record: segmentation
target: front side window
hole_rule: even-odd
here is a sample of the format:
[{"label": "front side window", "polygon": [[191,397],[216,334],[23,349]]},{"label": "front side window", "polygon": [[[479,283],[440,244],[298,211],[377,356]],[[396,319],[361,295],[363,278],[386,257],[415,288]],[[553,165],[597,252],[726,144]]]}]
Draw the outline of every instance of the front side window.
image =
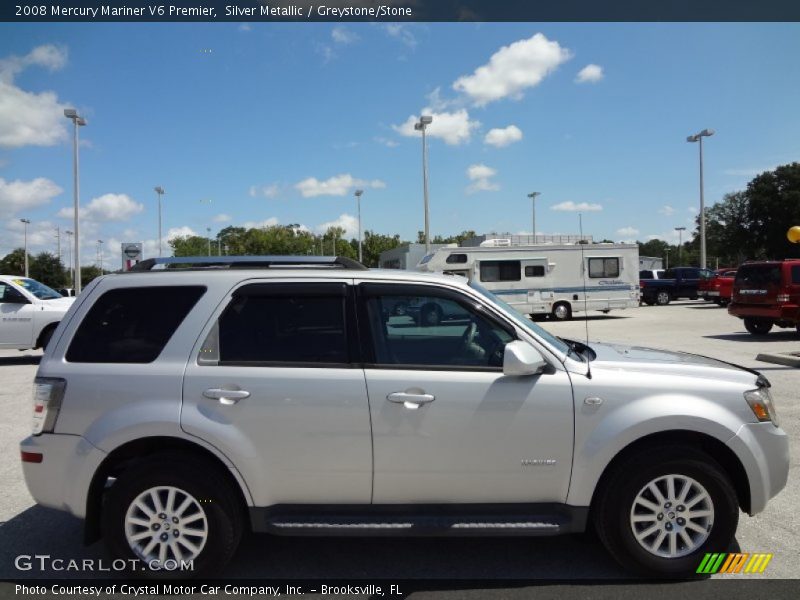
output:
[{"label": "front side window", "polygon": [[520,261],[482,261],[480,264],[480,281],[485,282],[516,281],[521,281],[521,265]]},{"label": "front side window", "polygon": [[235,295],[219,319],[216,330],[212,334],[217,337],[217,348],[207,341],[206,346],[213,349],[211,353],[218,354],[218,365],[260,366],[273,364],[292,365],[344,364],[349,362],[346,329],[345,295],[339,292],[344,286],[308,291],[301,288],[295,291],[285,290],[271,293],[268,285]]},{"label": "front side window", "polygon": [[619,267],[619,258],[589,258],[588,260],[589,278],[599,278],[618,277],[620,272]]},{"label": "front side window", "polygon": [[204,286],[155,286],[145,287],[120,288],[107,291],[95,302],[82,321],[71,342],[66,355],[66,361],[80,363],[150,363],[156,359],[179,326],[206,290]]},{"label": "front side window", "polygon": [[[372,361],[376,366],[404,368],[486,369],[497,370],[502,368],[505,345],[514,339],[513,333],[493,319],[482,314],[474,307],[448,296],[383,293],[367,293],[366,304],[372,344]],[[406,309],[399,315],[394,308],[400,304]]]}]

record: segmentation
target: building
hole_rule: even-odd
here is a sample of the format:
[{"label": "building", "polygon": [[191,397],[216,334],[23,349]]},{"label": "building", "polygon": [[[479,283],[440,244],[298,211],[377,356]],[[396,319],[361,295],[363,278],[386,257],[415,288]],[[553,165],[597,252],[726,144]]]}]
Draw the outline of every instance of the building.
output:
[{"label": "building", "polygon": [[[382,252],[379,257],[379,267],[382,268],[406,270],[416,270],[416,266],[425,255],[425,244],[413,243]],[[431,251],[434,252],[440,248],[447,246],[447,244],[431,244]]]}]

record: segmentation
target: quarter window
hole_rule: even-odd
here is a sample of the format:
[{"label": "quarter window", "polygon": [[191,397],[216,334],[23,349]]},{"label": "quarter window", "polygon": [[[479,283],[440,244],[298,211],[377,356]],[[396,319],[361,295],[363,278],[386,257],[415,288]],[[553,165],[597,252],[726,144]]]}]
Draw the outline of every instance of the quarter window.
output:
[{"label": "quarter window", "polygon": [[94,304],[83,319],[73,338],[66,355],[66,361],[80,363],[150,363],[156,359],[181,323],[207,289],[201,286],[155,286],[151,287],[119,288],[105,292]]},{"label": "quarter window", "polygon": [[588,260],[589,278],[597,278],[618,277],[620,272],[619,269],[619,258],[589,258]]},{"label": "quarter window", "polygon": [[520,261],[482,261],[480,264],[480,278],[482,282],[517,281],[521,281],[521,265]]}]

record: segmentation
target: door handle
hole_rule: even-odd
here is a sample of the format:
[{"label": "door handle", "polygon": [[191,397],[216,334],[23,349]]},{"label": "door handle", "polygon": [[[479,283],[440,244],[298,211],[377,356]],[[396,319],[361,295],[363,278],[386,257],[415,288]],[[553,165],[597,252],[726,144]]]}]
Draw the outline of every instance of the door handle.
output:
[{"label": "door handle", "polygon": [[395,392],[387,395],[387,400],[396,403],[403,403],[406,409],[416,410],[423,404],[429,403],[435,401],[435,396],[422,392],[418,393],[404,392]]},{"label": "door handle", "polygon": [[231,390],[216,388],[211,388],[203,391],[203,396],[210,399],[217,399],[222,405],[232,405],[238,402],[239,400],[247,398],[250,396],[250,392],[243,390]]}]

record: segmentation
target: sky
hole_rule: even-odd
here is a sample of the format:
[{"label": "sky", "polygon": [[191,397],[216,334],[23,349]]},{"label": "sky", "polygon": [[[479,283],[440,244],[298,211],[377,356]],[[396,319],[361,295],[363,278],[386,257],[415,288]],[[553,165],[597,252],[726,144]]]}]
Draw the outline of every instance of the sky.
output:
[{"label": "sky", "polygon": [[29,251],[56,251],[56,231],[72,229],[72,129],[62,110],[73,106],[89,123],[80,130],[82,264],[95,264],[99,238],[106,266],[120,264],[120,243],[144,241],[146,257],[158,254],[157,186],[163,186],[163,236],[212,233],[230,225],[298,224],[318,234],[334,223],[357,235],[355,189],[362,189],[362,228],[413,240],[423,227],[422,144],[412,125],[421,113],[434,116],[428,135],[431,234],[451,235],[462,231],[531,233],[531,192],[536,191],[536,228],[538,234],[576,234],[580,212],[585,234],[620,241],[659,239],[677,242],[675,227],[687,227],[683,240],[692,232],[699,205],[698,145],[686,143],[687,136],[708,127],[716,132],[704,141],[706,204],[714,204],[764,170],[800,159],[800,24],[565,24],[385,23],[0,24],[0,257],[23,243],[23,218],[28,219]]}]

